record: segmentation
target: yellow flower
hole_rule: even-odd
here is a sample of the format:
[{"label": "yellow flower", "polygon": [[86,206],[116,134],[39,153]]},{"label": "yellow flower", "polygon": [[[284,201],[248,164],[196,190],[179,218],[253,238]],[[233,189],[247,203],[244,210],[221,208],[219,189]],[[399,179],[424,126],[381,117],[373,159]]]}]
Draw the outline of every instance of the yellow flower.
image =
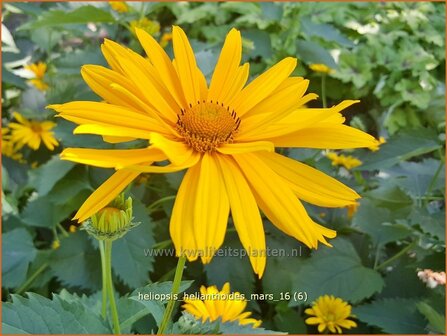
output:
[{"label": "yellow flower", "polygon": [[367,148],[374,152],[379,150],[380,149],[380,145],[381,145],[385,143],[386,143],[386,141],[384,137],[379,137],[379,138],[376,144],[372,146],[371,146]]},{"label": "yellow flower", "polygon": [[351,306],[346,302],[339,298],[333,296],[325,295],[320,297],[313,303],[312,308],[305,309],[305,313],[313,316],[306,319],[305,322],[310,325],[318,325],[318,332],[322,333],[327,329],[332,333],[342,333],[342,328],[349,329],[358,325],[353,321],[348,319],[350,317],[354,317],[351,313]]},{"label": "yellow flower", "polygon": [[18,152],[20,148],[15,144],[11,141],[11,135],[9,134],[10,130],[9,128],[3,128],[1,129],[2,137],[1,145],[2,149],[2,155],[6,157],[8,157],[16,161],[23,163],[25,162],[24,158],[22,153]]},{"label": "yellow flower", "polygon": [[[360,197],[355,191],[312,167],[275,153],[275,147],[346,148],[369,147],[376,141],[373,137],[357,129],[344,125],[340,111],[357,102],[349,100],[330,108],[301,108],[309,101],[316,98],[315,94],[305,94],[309,81],[299,77],[290,77],[296,66],[296,58],[286,58],[246,85],[249,73],[249,63],[240,65],[242,48],[240,31],[233,29],[228,33],[209,86],[196,63],[193,51],[185,34],[181,28],[173,26],[173,39],[174,63],[152,36],[137,28],[136,33],[150,60],[107,39],[101,48],[112,69],[91,65],[82,67],[82,74],[88,85],[108,103],[78,101],[51,106],[61,117],[79,124],[74,132],[119,137],[125,142],[132,138],[147,139],[150,143],[149,147],[137,149],[103,150],[83,148],[72,148],[62,151],[62,159],[107,168],[116,168],[116,172],[87,199],[74,218],[81,222],[106,205],[141,173],[165,173],[187,169],[176,198],[170,224],[170,233],[178,255],[186,255],[190,261],[199,258],[205,263],[211,262],[214,252],[223,244],[230,210],[241,241],[248,253],[254,270],[261,278],[266,262],[265,231],[258,206],[277,228],[312,248],[317,248],[319,242],[328,245],[326,238],[335,238],[336,232],[313,222],[299,199],[321,206],[340,207],[352,204]],[[167,166],[151,165],[166,160],[171,161]]]},{"label": "yellow flower", "polygon": [[326,65],[324,64],[313,64],[309,65],[309,67],[312,71],[321,73],[328,74],[335,72],[335,71]]},{"label": "yellow flower", "polygon": [[121,13],[125,13],[129,11],[129,6],[125,3],[127,2],[121,1],[110,1],[109,4],[114,11]]},{"label": "yellow flower", "polygon": [[168,42],[172,40],[172,33],[164,33],[161,38],[159,44],[160,42],[161,47],[165,48],[168,44]]},{"label": "yellow flower", "polygon": [[40,62],[38,63],[31,64],[25,66],[25,69],[29,70],[33,73],[35,77],[34,78],[29,80],[29,82],[35,86],[38,89],[42,91],[46,91],[48,88],[48,84],[44,82],[43,78],[47,70],[47,66],[44,62]]},{"label": "yellow flower", "polygon": [[338,154],[334,152],[329,152],[325,155],[332,161],[332,166],[343,166],[347,169],[349,170],[356,167],[361,165],[362,161],[352,156],[348,155]]},{"label": "yellow flower", "polygon": [[18,113],[14,111],[13,116],[19,123],[12,122],[8,125],[12,129],[11,134],[11,141],[19,146],[19,149],[25,145],[36,151],[40,146],[42,141],[49,150],[53,150],[58,145],[58,141],[55,139],[54,134],[51,130],[55,127],[56,123],[49,121],[43,121],[29,120]]},{"label": "yellow flower", "polygon": [[200,295],[196,295],[191,298],[185,299],[185,304],[182,306],[186,311],[204,322],[208,320],[212,322],[220,318],[222,322],[229,322],[238,321],[240,325],[245,325],[252,324],[253,329],[261,325],[262,321],[250,318],[251,312],[244,312],[247,302],[242,294],[238,292],[230,293],[230,287],[229,283],[225,283],[221,291],[218,290],[216,286],[205,287],[201,286],[200,291]]},{"label": "yellow flower", "polygon": [[148,18],[144,17],[142,19],[136,20],[130,22],[130,29],[133,34],[136,35],[136,30],[137,28],[145,31],[151,35],[154,35],[160,31],[160,24],[156,21],[149,20]]}]

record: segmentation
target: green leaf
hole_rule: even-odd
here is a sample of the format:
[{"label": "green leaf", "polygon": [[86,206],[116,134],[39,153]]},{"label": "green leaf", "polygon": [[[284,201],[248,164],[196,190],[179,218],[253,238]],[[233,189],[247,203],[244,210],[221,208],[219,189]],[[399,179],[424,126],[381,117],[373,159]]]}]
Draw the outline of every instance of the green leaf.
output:
[{"label": "green leaf", "polygon": [[337,69],[337,65],[332,57],[329,52],[318,44],[314,42],[308,41],[301,41],[296,42],[297,49],[297,53],[300,59],[309,64],[324,64],[333,69]]},{"label": "green leaf", "polygon": [[152,247],[154,243],[151,220],[146,211],[145,207],[138,199],[134,198],[133,206],[134,210],[134,222],[142,223],[127,233],[124,237],[115,241],[112,250],[112,266],[115,273],[119,277],[131,288],[140,287],[147,283],[149,276],[149,272],[152,272],[154,258],[151,256],[146,256],[144,251]]},{"label": "green leaf", "polygon": [[378,188],[363,194],[366,196],[379,207],[384,207],[396,212],[396,211],[411,207],[414,204],[411,198],[397,186],[396,186],[391,183],[386,183],[379,186]]},{"label": "green leaf", "polygon": [[445,242],[445,211],[440,211],[431,213],[425,208],[417,208],[415,207],[412,212],[410,218],[412,225],[419,225],[422,229],[425,232],[432,236],[436,237],[443,242]]},{"label": "green leaf", "polygon": [[89,5],[78,8],[72,11],[60,10],[53,10],[45,12],[35,21],[29,22],[20,27],[21,30],[30,29],[35,29],[45,27],[65,26],[71,24],[86,24],[91,22],[96,23],[111,23],[116,22],[112,14],[99,8]]},{"label": "green leaf", "polygon": [[272,52],[270,36],[267,32],[262,31],[258,30],[244,30],[242,33],[243,37],[250,40],[254,43],[254,49],[250,53],[250,57],[257,57],[259,56],[265,59],[272,57]]},{"label": "green leaf", "polygon": [[[354,303],[358,302],[373,295],[375,293],[381,291],[384,283],[382,278],[379,273],[362,265],[360,258],[353,246],[349,241],[339,238],[332,242],[333,247],[320,247],[312,256],[302,263],[302,266],[296,274],[294,285],[294,292],[306,292],[308,297],[307,299],[310,303],[320,296],[327,294],[333,295]],[[301,303],[299,302],[290,301],[290,306],[295,306]]]},{"label": "green leaf", "polygon": [[387,209],[377,207],[367,199],[363,199],[360,203],[359,207],[353,218],[353,227],[356,227],[370,236],[375,247],[376,246],[382,246],[390,242],[405,238],[411,234],[411,229],[403,224],[391,224],[392,218],[391,212]]},{"label": "green leaf", "polygon": [[419,302],[416,306],[421,314],[424,315],[429,322],[429,327],[433,333],[445,334],[446,333],[445,324],[446,320],[445,315],[440,314],[434,309],[431,306],[424,302]]},{"label": "green leaf", "polygon": [[254,292],[254,274],[248,258],[244,253],[246,252],[240,244],[238,236],[234,234],[231,235],[227,234],[227,237],[223,246],[222,249],[230,249],[234,252],[232,256],[221,256],[217,255],[213,257],[212,261],[204,267],[207,276],[208,282],[220,288],[227,282],[230,282],[232,291],[238,291],[246,295],[248,295]]},{"label": "green leaf", "polygon": [[329,24],[314,23],[308,18],[303,18],[301,21],[301,25],[303,32],[309,36],[317,36],[322,38],[328,41],[332,41],[336,42],[341,45],[347,47],[353,47],[354,43],[352,42],[335,27],[333,25]]},{"label": "green leaf", "polygon": [[53,295],[53,301],[33,293],[28,293],[28,299],[17,295],[12,295],[12,303],[8,302],[2,304],[2,332],[5,334],[105,334],[111,334],[111,330],[106,325],[99,316],[91,313],[82,303],[74,301],[70,302],[65,301],[57,295]]},{"label": "green leaf", "polygon": [[54,252],[50,265],[51,269],[59,280],[68,286],[85,288],[95,290],[100,289],[101,279],[101,271],[100,254],[98,250],[94,249],[90,241],[86,232],[82,231],[78,231],[60,240],[61,246]]},{"label": "green leaf", "polygon": [[384,332],[394,334],[426,334],[425,326],[426,324],[422,315],[417,310],[416,301],[409,299],[397,298],[395,299],[388,299],[378,300],[371,303],[359,306],[353,308],[353,314],[360,320],[370,325],[376,326],[382,329]]},{"label": "green leaf", "polygon": [[3,234],[2,239],[3,244],[2,249],[2,286],[9,288],[13,288],[17,287],[25,281],[29,265],[36,257],[37,251],[34,246],[32,237],[26,229],[22,228],[18,228]]},{"label": "green leaf", "polygon": [[386,143],[381,146],[380,150],[374,153],[368,152],[363,159],[363,164],[354,170],[372,170],[388,168],[413,157],[428,153],[438,149],[442,146],[437,139],[437,135],[434,131],[420,128],[400,133],[397,135],[390,138]]},{"label": "green leaf", "polygon": [[[145,287],[139,288],[133,291],[130,296],[129,299],[137,301],[143,304],[154,318],[158,326],[160,325],[163,315],[165,309],[165,305],[170,294],[172,289],[172,282],[168,282],[156,283],[149,284]],[[179,293],[181,293],[188,289],[192,283],[192,281],[182,281],[179,289]],[[155,297],[155,295],[160,295],[159,297]]]},{"label": "green leaf", "polygon": [[29,181],[31,187],[34,187],[39,195],[42,196],[46,195],[60,179],[61,179],[73,168],[75,164],[69,161],[64,161],[59,158],[59,155],[55,155],[47,162],[41,166],[35,169],[29,171],[29,176],[30,180]]}]

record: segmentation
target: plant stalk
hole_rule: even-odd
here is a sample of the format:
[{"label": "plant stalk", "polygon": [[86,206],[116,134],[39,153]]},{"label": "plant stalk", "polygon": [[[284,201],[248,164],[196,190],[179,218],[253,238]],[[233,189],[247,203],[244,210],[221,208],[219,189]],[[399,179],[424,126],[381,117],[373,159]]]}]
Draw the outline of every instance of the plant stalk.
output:
[{"label": "plant stalk", "polygon": [[175,303],[175,297],[178,293],[186,260],[186,257],[182,255],[179,257],[176,269],[173,283],[171,293],[171,297],[166,307],[161,324],[157,333],[158,336],[164,334],[169,323],[170,322]]},{"label": "plant stalk", "polygon": [[121,334],[119,320],[117,308],[115,300],[113,285],[112,276],[111,264],[112,248],[112,240],[105,240],[104,243],[105,265],[107,294],[109,298],[110,306],[112,314],[113,330],[114,334]]}]

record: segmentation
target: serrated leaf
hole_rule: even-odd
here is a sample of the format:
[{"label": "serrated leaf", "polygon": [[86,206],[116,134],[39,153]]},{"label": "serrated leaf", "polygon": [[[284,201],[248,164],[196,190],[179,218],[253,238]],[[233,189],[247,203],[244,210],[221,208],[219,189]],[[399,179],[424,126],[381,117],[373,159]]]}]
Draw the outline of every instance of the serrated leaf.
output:
[{"label": "serrated leaf", "polygon": [[2,285],[7,288],[13,288],[17,287],[25,281],[29,265],[36,257],[37,251],[34,246],[32,236],[25,228],[18,228],[3,234],[2,239],[3,244],[2,247]]},{"label": "serrated leaf", "polygon": [[[296,275],[294,285],[294,292],[306,292],[308,297],[308,302],[311,302],[320,296],[327,294],[336,296],[348,301],[355,303],[371,296],[382,289],[384,282],[379,273],[362,265],[360,258],[353,246],[349,241],[337,237],[332,243],[334,247],[321,247],[309,258],[305,261]],[[294,306],[301,303],[291,301],[289,306]]]},{"label": "serrated leaf", "polygon": [[371,170],[388,168],[413,157],[431,152],[441,147],[441,145],[438,141],[436,132],[426,129],[419,128],[421,129],[414,129],[403,132],[388,139],[386,143],[381,146],[379,151],[372,153],[369,152],[363,159],[363,164],[353,170]]},{"label": "serrated leaf", "polygon": [[388,299],[378,300],[371,303],[359,306],[353,308],[353,314],[360,320],[370,325],[376,326],[382,329],[384,332],[394,334],[426,334],[425,326],[426,324],[422,315],[417,310],[416,301],[409,299],[398,298],[396,299]]},{"label": "serrated leaf", "polygon": [[374,205],[372,202],[365,198],[361,201],[358,209],[353,218],[352,225],[370,236],[375,247],[376,246],[382,246],[386,244],[406,237],[411,234],[411,229],[403,224],[391,224],[392,219],[392,215],[390,210],[384,208],[380,208]]},{"label": "serrated leaf", "polygon": [[54,155],[52,159],[36,169],[30,170],[29,175],[29,182],[32,188],[33,186],[41,197],[42,196],[46,195],[60,179],[64,177],[75,165],[73,162],[67,161],[62,161],[58,155]]},{"label": "serrated leaf", "polygon": [[[137,301],[143,304],[154,318],[158,326],[160,325],[163,315],[165,308],[164,304],[169,300],[154,299],[154,295],[163,295],[166,297],[171,294],[172,286],[172,282],[168,281],[169,282],[155,283],[149,284],[144,287],[136,289],[130,294],[129,299]],[[188,289],[192,283],[192,281],[182,281],[179,288],[179,293],[181,293]]]},{"label": "serrated leaf", "polygon": [[27,29],[33,29],[45,27],[51,27],[68,25],[73,24],[86,24],[90,22],[97,23],[109,23],[116,22],[112,14],[99,8],[89,5],[86,6],[83,6],[71,11],[61,10],[53,10],[45,12],[35,21],[28,22],[19,28],[22,30]]},{"label": "serrated leaf", "polygon": [[65,284],[72,287],[78,287],[96,290],[100,288],[101,280],[101,268],[100,255],[99,251],[94,249],[90,241],[86,232],[82,231],[78,231],[60,240],[61,245],[54,253],[51,261],[50,266],[57,278]]},{"label": "serrated leaf", "polygon": [[33,293],[27,293],[28,298],[12,295],[13,303],[7,302],[2,305],[2,330],[3,334],[21,333],[32,334],[110,334],[111,330],[106,325],[99,317],[86,310],[82,303],[74,301],[70,302],[64,301],[57,295],[53,295],[53,301]]}]

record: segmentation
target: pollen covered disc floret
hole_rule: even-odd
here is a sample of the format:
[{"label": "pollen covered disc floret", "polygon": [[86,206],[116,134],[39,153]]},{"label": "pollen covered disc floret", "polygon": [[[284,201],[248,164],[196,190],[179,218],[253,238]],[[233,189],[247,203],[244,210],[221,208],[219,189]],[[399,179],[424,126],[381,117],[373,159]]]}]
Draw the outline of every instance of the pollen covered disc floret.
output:
[{"label": "pollen covered disc floret", "polygon": [[199,101],[194,105],[190,104],[188,108],[182,109],[178,115],[177,128],[178,131],[188,145],[198,152],[207,152],[212,151],[222,144],[227,143],[231,143],[240,126],[240,121],[235,111],[226,106],[222,103],[209,101]]}]

